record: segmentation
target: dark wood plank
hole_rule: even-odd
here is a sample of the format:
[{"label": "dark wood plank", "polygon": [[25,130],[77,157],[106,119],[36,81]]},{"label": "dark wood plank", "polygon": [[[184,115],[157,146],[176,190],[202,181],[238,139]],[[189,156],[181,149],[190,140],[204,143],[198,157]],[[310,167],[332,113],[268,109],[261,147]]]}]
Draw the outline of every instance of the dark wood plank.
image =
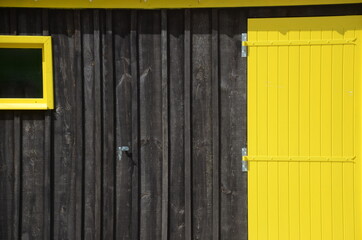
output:
[{"label": "dark wood plank", "polygon": [[246,60],[241,57],[241,33],[246,30],[246,17],[242,10],[235,9],[233,10],[221,10],[219,15],[220,23],[219,27],[220,31],[220,63],[220,97],[221,111],[220,129],[221,175],[221,227],[220,231],[221,239],[230,240],[235,239],[247,239],[247,183],[246,178],[247,174],[241,172],[241,149],[246,143]]},{"label": "dark wood plank", "polygon": [[211,71],[212,67],[211,56],[212,45],[211,32],[211,10],[193,10],[192,13],[192,102],[192,171],[192,188],[193,234],[193,238],[198,239],[211,239],[213,234],[212,229],[212,200],[213,188],[212,184],[213,160],[213,153],[212,149],[213,145],[212,136],[212,80]]},{"label": "dark wood plank", "polygon": [[173,10],[168,12],[168,20],[169,58],[169,129],[169,212],[169,218],[168,222],[169,228],[169,239],[178,240],[185,240],[185,184],[184,133],[184,47],[184,10]]},{"label": "dark wood plank", "polygon": [[220,220],[219,222],[220,216],[220,153],[219,149],[220,145],[219,132],[220,128],[219,121],[220,123],[219,102],[219,41],[219,25],[218,23],[219,19],[218,10],[213,8],[212,13],[212,48],[211,52],[212,62],[212,124],[213,154],[213,199],[212,203],[213,207],[213,220],[212,224],[213,240],[219,240]]},{"label": "dark wood plank", "polygon": [[[137,66],[136,51],[137,45],[136,32],[135,28],[132,33],[132,50],[131,47],[131,13],[128,11],[120,11],[118,10],[113,13],[113,27],[114,49],[118,49],[114,53],[115,94],[116,138],[116,147],[127,146],[130,148],[130,152],[118,152],[117,160],[115,164],[116,176],[116,189],[115,212],[116,216],[115,235],[116,239],[138,239],[138,165],[135,164],[138,162],[138,153],[137,120],[138,116],[137,112],[137,108],[138,97],[137,92],[133,92],[133,87],[137,88]],[[132,16],[132,23],[135,24],[135,16]],[[134,119],[135,126],[131,125]],[[133,128],[135,132],[133,137]]]},{"label": "dark wood plank", "polygon": [[21,239],[45,239],[43,230],[44,226],[44,181],[43,183],[45,170],[44,167],[44,117],[42,112],[28,112],[22,114],[22,128],[21,132],[22,136],[22,169],[21,173],[22,180],[21,184],[22,188],[21,219]]},{"label": "dark wood plank", "polygon": [[100,200],[101,194],[100,190],[101,172],[101,125],[100,70],[100,41],[99,14],[99,10],[82,11],[82,51],[84,99],[84,126],[86,130],[84,134],[86,140],[84,143],[84,211],[84,235],[85,239],[100,239]]},{"label": "dark wood plank", "polygon": [[191,43],[191,10],[185,10],[185,19],[184,23],[185,27],[184,40],[184,101],[184,123],[185,121],[184,133],[185,141],[184,139],[185,159],[185,240],[192,240],[192,155],[191,122]]},{"label": "dark wood plank", "polygon": [[[44,239],[51,239],[53,227],[54,224],[52,215],[53,185],[51,181],[52,179],[53,158],[52,145],[53,141],[52,128],[52,124],[53,120],[52,115],[52,110],[44,112],[44,189],[43,193],[44,205],[43,230]],[[49,20],[48,9],[42,9],[42,35],[49,36]]]},{"label": "dark wood plank", "polygon": [[113,50],[112,11],[108,10],[101,12],[101,26],[102,42],[101,46],[102,58],[101,56],[102,64],[102,103],[103,115],[102,113],[103,136],[102,152],[103,152],[102,194],[102,239],[114,239],[115,227],[115,218],[116,214],[115,199],[115,177],[116,173],[115,144],[115,114],[114,77],[113,56],[114,48]]},{"label": "dark wood plank", "polygon": [[161,67],[161,82],[162,106],[162,214],[162,227],[161,240],[168,240],[169,200],[169,117],[168,94],[169,96],[168,71],[168,37],[167,10],[162,10],[161,13]]},{"label": "dark wood plank", "polygon": [[49,15],[50,29],[53,41],[53,53],[54,75],[55,97],[54,130],[54,198],[54,239],[82,239],[82,190],[83,168],[83,95],[82,69],[81,60],[81,30],[80,12],[69,10],[50,10]]},{"label": "dark wood plank", "polygon": [[[0,193],[0,238],[5,240],[9,239],[14,239],[17,238],[13,236],[13,230],[14,216],[13,217],[14,208],[14,168],[14,114],[10,111],[1,111],[0,114]],[[3,27],[0,31],[7,32]]]},{"label": "dark wood plank", "polygon": [[[16,193],[14,191],[14,187],[15,173],[14,168],[15,164],[14,151],[14,115],[13,111],[1,111],[0,114],[0,193],[0,239],[8,240],[17,238],[18,237],[13,235],[14,231],[14,221],[16,217],[14,215],[16,203],[14,202]],[[10,35],[10,15],[11,13],[9,9],[0,9],[0,22],[2,23],[0,26],[0,34],[6,35]]]},{"label": "dark wood plank", "polygon": [[139,14],[139,47],[140,95],[140,158],[141,184],[140,239],[161,239],[162,222],[161,217],[162,201],[162,93],[161,89],[162,85],[161,78],[161,28],[160,23],[161,19],[161,15],[159,11],[141,11]]},{"label": "dark wood plank", "polygon": [[[48,169],[44,169],[44,151],[44,139],[45,135],[44,128],[44,111],[25,111],[21,113],[22,122],[21,133],[21,146],[22,150],[21,155],[21,212],[21,226],[20,230],[22,239],[45,239],[44,232],[44,228],[48,228],[48,223],[44,225],[45,210],[49,212],[49,209],[44,209],[44,179],[45,173]],[[20,35],[42,35],[42,10],[38,9],[19,9],[17,12],[17,33]]]},{"label": "dark wood plank", "polygon": [[21,115],[17,110],[14,114],[14,161],[14,178],[13,191],[14,195],[13,216],[14,217],[13,224],[13,232],[12,239],[21,239],[21,226],[22,218],[21,220],[22,215],[21,206],[22,196],[21,192],[22,168],[22,162],[21,155],[22,157],[21,127],[22,129],[21,120]]},{"label": "dark wood plank", "polygon": [[141,164],[140,157],[140,110],[139,83],[138,48],[138,12],[134,10],[131,13],[131,24],[130,43],[131,65],[132,87],[132,160],[134,164],[132,171],[132,236],[132,240],[136,240],[140,239],[140,191],[140,168]]}]

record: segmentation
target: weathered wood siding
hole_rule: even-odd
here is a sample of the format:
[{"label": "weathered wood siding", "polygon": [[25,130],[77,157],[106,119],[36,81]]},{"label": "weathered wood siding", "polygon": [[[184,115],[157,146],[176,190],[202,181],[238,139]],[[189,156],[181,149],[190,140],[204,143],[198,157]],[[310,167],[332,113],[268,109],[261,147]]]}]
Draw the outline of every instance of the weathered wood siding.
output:
[{"label": "weathered wood siding", "polygon": [[[25,35],[51,35],[53,40],[55,111],[0,111],[0,239],[164,239],[226,239],[247,239],[247,175],[241,172],[241,149],[246,143],[246,61],[240,57],[240,34],[246,31],[247,17],[301,16],[362,14],[361,5],[345,5],[344,7],[332,6],[273,8],[175,10],[170,11],[90,10],[0,9],[0,34]],[[119,146],[129,146],[132,152],[118,154]]]}]

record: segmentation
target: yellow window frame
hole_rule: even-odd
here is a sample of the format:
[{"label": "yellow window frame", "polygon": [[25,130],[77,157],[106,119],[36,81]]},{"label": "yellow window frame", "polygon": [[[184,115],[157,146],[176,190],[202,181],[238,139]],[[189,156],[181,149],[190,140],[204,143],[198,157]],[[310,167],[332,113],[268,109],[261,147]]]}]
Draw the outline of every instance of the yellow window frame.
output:
[{"label": "yellow window frame", "polygon": [[52,55],[52,51],[51,36],[18,36],[0,35],[0,48],[21,48],[42,49],[42,72],[43,94],[43,98],[0,98],[0,110],[39,110],[54,109],[53,92]]}]

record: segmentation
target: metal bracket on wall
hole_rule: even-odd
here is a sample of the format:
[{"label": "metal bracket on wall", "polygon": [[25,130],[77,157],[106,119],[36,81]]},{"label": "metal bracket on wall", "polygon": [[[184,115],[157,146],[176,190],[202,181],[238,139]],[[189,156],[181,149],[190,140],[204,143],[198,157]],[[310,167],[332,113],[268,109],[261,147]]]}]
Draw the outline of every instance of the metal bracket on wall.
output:
[{"label": "metal bracket on wall", "polygon": [[129,148],[128,146],[120,146],[122,147],[118,147],[118,160],[120,161],[122,160],[122,156],[123,152],[126,152],[126,154],[128,153],[130,149]]},{"label": "metal bracket on wall", "polygon": [[243,148],[242,149],[242,158],[243,156],[242,165],[242,172],[247,172],[248,170],[248,162],[244,160],[244,157],[248,156],[247,155],[247,148],[245,147]]},{"label": "metal bracket on wall", "polygon": [[242,33],[241,36],[242,43],[241,50],[241,56],[245,58],[247,57],[247,45],[243,43],[247,41],[247,33]]}]

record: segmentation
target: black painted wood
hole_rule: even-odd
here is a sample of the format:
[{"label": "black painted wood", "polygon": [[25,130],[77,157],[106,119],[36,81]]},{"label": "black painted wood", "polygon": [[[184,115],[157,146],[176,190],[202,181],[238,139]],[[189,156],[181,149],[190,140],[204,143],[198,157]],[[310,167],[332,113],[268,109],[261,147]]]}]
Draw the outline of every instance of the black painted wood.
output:
[{"label": "black painted wood", "polygon": [[193,239],[212,239],[212,222],[213,208],[212,204],[213,196],[213,148],[213,141],[212,100],[212,59],[211,10],[196,10],[192,12],[191,51],[192,56],[191,59],[192,68],[191,99],[192,103],[191,108],[192,140],[192,201]]},{"label": "black painted wood", "polygon": [[[241,172],[241,148],[246,146],[246,60],[240,57],[240,34],[247,31],[247,17],[325,16],[362,14],[362,4],[339,6],[317,6],[265,8],[130,11],[126,10],[104,10],[0,9],[0,34],[27,35],[52,35],[53,51],[55,109],[50,111],[0,111],[0,239],[170,239],[174,240],[188,239],[247,239],[247,174]],[[129,146],[129,152],[119,152],[120,146]]]},{"label": "black painted wood", "polygon": [[192,112],[191,107],[191,75],[192,71],[191,64],[191,50],[192,46],[191,33],[191,10],[185,10],[184,24],[185,32],[184,42],[184,105],[185,103],[184,110],[184,138],[185,170],[184,174],[185,176],[185,240],[192,240],[192,177],[193,173],[192,168],[192,136],[191,116]]},{"label": "black painted wood", "polygon": [[83,173],[85,172],[84,166],[83,131],[84,133],[83,108],[83,71],[81,53],[81,21],[80,11],[71,11],[53,10],[49,12],[49,28],[53,41],[53,62],[54,66],[59,66],[54,69],[55,104],[53,130],[54,173],[53,177],[54,185],[54,197],[53,202],[54,220],[54,228],[53,239],[81,239],[83,235],[84,217],[83,199],[84,185]]},{"label": "black painted wood", "polygon": [[[126,146],[130,148],[130,152],[118,152],[115,158],[115,183],[116,194],[115,199],[115,239],[132,239],[132,227],[137,227],[132,225],[133,221],[138,222],[138,215],[137,211],[133,212],[133,209],[138,209],[138,196],[137,189],[133,187],[133,180],[136,180],[135,184],[138,185],[138,167],[132,162],[137,160],[137,147],[134,148],[132,138],[132,123],[133,85],[133,78],[137,82],[137,75],[134,76],[131,67],[131,13],[127,11],[114,11],[112,14],[113,19],[114,59],[115,93],[116,103],[115,101],[116,133],[109,132],[110,135],[116,134],[116,148]],[[137,105],[137,94],[134,101]],[[135,201],[131,200],[134,196]],[[132,67],[138,67],[133,64]],[[135,236],[135,239],[139,238]]]},{"label": "black painted wood", "polygon": [[161,219],[162,223],[161,232],[161,240],[168,240],[169,199],[169,102],[169,89],[168,56],[168,16],[166,10],[162,10],[161,13],[161,78],[161,84],[162,106],[162,171],[162,215]]},{"label": "black painted wood", "polygon": [[131,158],[133,163],[132,176],[132,199],[131,208],[132,206],[131,229],[132,229],[131,234],[132,240],[140,239],[140,217],[141,213],[140,206],[141,178],[140,174],[141,162],[140,157],[141,153],[140,148],[140,99],[139,66],[138,59],[139,55],[138,44],[138,12],[134,10],[131,13],[131,27],[130,40],[131,44],[130,48],[131,62],[132,86],[132,107],[132,147],[131,151],[132,156]]},{"label": "black painted wood", "polygon": [[102,239],[114,239],[116,231],[115,219],[116,215],[116,206],[115,208],[116,198],[115,192],[116,184],[116,166],[115,153],[116,145],[115,126],[116,120],[115,116],[116,108],[116,100],[115,96],[116,92],[115,87],[114,68],[114,63],[113,32],[113,16],[112,11],[108,10],[101,13],[100,23],[101,27],[100,31],[102,36],[101,43],[101,59],[102,97],[102,124],[102,137],[99,141],[102,146],[102,192],[101,197],[102,201],[101,212],[102,217],[101,224]]},{"label": "black painted wood", "polygon": [[169,69],[173,69],[169,73],[169,158],[169,199],[168,204],[169,212],[168,228],[169,239],[173,239],[178,240],[185,239],[185,199],[184,195],[185,189],[185,159],[184,148],[185,144],[184,129],[184,71],[184,27],[182,23],[184,22],[184,11],[182,10],[168,11],[168,24],[169,56]]},{"label": "black painted wood", "polygon": [[240,172],[241,166],[240,155],[241,149],[246,143],[246,59],[241,58],[241,49],[240,44],[242,32],[246,32],[246,21],[245,14],[242,10],[236,9],[234,10],[221,10],[219,14],[219,27],[220,31],[219,35],[220,53],[219,63],[220,71],[220,115],[222,116],[220,120],[220,139],[221,173],[220,177],[221,185],[220,238],[224,240],[231,239],[247,239],[247,224],[246,185],[247,187],[246,177],[247,173]]},{"label": "black painted wood", "polygon": [[213,197],[212,202],[213,210],[212,219],[213,239],[218,240],[220,236],[220,146],[220,128],[219,121],[220,123],[219,94],[219,90],[220,86],[219,81],[219,13],[217,9],[212,9],[212,46],[211,55],[212,61],[211,65],[212,71],[211,70],[212,78],[212,134],[213,144],[212,149],[213,167],[213,183],[212,187]]},{"label": "black painted wood", "polygon": [[140,74],[139,79],[139,105],[140,123],[139,127],[140,141],[140,202],[140,239],[161,239],[162,223],[161,215],[162,209],[162,154],[163,150],[162,137],[162,129],[163,125],[162,118],[162,91],[161,68],[161,11],[141,11],[138,16],[138,28],[139,34],[138,38],[139,60],[139,70]]}]

